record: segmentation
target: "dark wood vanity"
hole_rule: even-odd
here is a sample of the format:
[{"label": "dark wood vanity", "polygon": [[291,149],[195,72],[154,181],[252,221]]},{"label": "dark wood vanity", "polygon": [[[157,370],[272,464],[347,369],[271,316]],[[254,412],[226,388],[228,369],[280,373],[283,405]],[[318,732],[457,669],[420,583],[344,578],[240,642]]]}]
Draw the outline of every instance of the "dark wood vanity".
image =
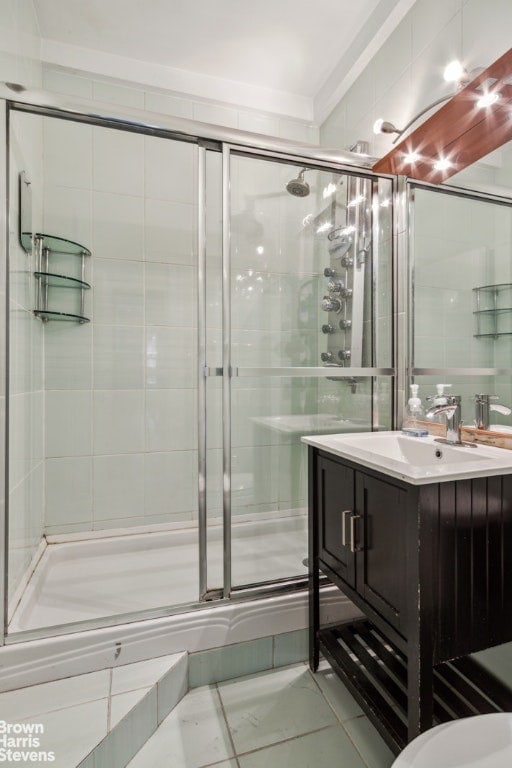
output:
[{"label": "dark wood vanity", "polygon": [[[512,692],[468,655],[512,639],[512,474],[414,485],[309,445],[310,666],[316,671],[321,651],[372,720],[396,754],[415,736],[439,722],[481,713],[512,710]],[[335,626],[320,627],[319,612],[321,573],[339,587],[365,615],[366,619]]]}]

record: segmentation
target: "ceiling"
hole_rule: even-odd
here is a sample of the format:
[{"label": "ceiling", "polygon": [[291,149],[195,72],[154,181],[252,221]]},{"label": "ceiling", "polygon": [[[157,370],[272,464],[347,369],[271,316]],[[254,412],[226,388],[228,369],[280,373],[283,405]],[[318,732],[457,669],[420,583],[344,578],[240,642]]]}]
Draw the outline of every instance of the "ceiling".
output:
[{"label": "ceiling", "polygon": [[192,96],[321,122],[410,8],[415,0],[259,0],[253,3],[246,0],[33,0],[41,31],[43,60],[52,64],[162,88]]}]

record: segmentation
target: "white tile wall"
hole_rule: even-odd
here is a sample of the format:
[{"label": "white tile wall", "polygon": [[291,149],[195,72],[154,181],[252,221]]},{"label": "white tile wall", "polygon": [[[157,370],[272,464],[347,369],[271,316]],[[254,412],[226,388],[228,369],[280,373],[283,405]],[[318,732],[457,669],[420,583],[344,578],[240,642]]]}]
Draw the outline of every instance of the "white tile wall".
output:
[{"label": "white tile wall", "polygon": [[106,454],[137,453],[144,451],[144,390],[94,390],[93,403],[93,427],[94,431],[93,444],[94,455]]},{"label": "white tile wall", "polygon": [[[94,189],[100,191],[126,195],[142,196],[144,187],[144,139],[141,135],[109,129],[94,127],[93,132],[93,159],[92,170]],[[71,145],[76,147],[76,143]]]},{"label": "white tile wall", "polygon": [[118,518],[123,519],[131,517],[140,516],[144,507],[144,454],[139,454],[129,455],[100,456],[94,457],[94,494],[93,513],[94,519],[104,521]]},{"label": "white tile wall", "polygon": [[144,202],[142,198],[118,194],[99,192],[93,192],[92,234],[94,245],[94,254],[96,258],[132,260],[141,261],[144,256]]},{"label": "white tile wall", "polygon": [[[304,121],[278,117],[274,114],[268,114],[250,110],[229,108],[206,100],[196,101],[184,94],[180,96],[162,91],[142,91],[137,85],[129,83],[121,85],[106,78],[91,79],[85,74],[75,70],[68,70],[45,63],[43,73],[44,87],[50,91],[87,98],[91,98],[112,103],[194,120],[264,134],[311,144],[318,144],[319,138],[318,126]],[[7,0],[12,4],[14,0]]]}]

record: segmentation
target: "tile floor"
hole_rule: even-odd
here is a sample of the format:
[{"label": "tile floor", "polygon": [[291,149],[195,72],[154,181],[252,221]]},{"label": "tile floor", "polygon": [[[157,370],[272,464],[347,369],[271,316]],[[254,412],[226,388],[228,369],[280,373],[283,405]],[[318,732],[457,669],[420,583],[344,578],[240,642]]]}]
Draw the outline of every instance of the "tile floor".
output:
[{"label": "tile floor", "polygon": [[181,701],[130,763],[128,768],[200,768],[207,766],[218,768],[331,768],[390,768],[394,757],[354,700],[325,662],[318,673],[312,675],[305,662],[193,689]]},{"label": "tile floor", "polygon": [[[17,723],[40,727],[40,750],[55,752],[52,764],[56,768],[75,768],[108,734],[113,732],[125,717],[165,675],[179,663],[186,662],[186,654],[175,654],[167,656],[130,664],[6,692],[0,693],[0,719],[12,724]],[[172,699],[172,692],[165,687],[162,693]],[[30,760],[17,763],[21,765],[34,764]],[[172,701],[164,711],[169,712],[173,705]],[[0,762],[5,762],[4,755],[0,755]],[[4,744],[0,741],[0,747],[10,746]]]}]

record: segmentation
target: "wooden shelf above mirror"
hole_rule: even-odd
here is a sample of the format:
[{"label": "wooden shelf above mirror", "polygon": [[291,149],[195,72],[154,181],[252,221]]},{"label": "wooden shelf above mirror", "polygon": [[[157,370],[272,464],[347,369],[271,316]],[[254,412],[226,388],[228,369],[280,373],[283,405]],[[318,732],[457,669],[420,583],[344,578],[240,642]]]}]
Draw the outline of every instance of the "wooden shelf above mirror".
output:
[{"label": "wooden shelf above mirror", "polygon": [[[411,178],[436,184],[441,183],[512,139],[512,47],[457,93],[441,108],[404,139],[386,155],[375,163],[373,167],[374,172],[406,175]],[[487,93],[500,95],[498,100],[488,106],[478,106],[477,102]],[[440,160],[445,160],[450,163],[449,167],[437,169],[433,166]]]}]

